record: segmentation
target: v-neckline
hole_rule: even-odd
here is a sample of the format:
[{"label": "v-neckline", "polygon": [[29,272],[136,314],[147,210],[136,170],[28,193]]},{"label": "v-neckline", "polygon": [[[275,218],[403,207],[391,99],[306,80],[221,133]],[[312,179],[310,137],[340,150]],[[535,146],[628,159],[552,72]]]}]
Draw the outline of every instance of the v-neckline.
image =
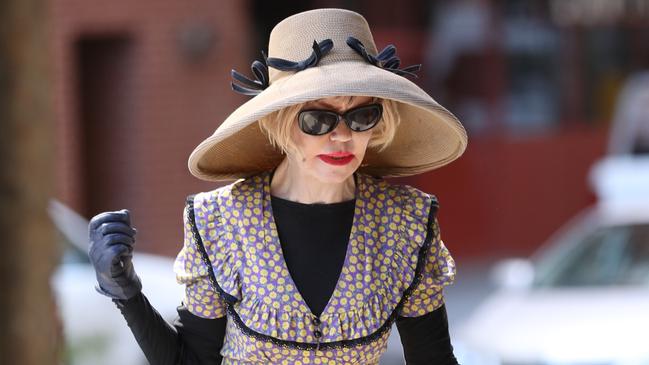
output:
[{"label": "v-neckline", "polygon": [[[279,255],[279,262],[283,271],[287,273],[286,281],[296,293],[296,298],[301,306],[305,308],[307,314],[314,318],[321,319],[329,314],[332,309],[332,299],[339,299],[335,293],[341,293],[342,289],[341,285],[344,280],[344,273],[349,265],[350,258],[353,254],[353,249],[358,243],[357,235],[363,233],[358,231],[359,223],[363,216],[361,199],[364,194],[360,194],[362,182],[357,173],[354,173],[355,185],[355,203],[353,220],[346,249],[345,258],[333,290],[320,316],[316,316],[313,311],[306,302],[295,282],[288,267],[279,238],[277,227],[274,217],[272,207],[270,189],[270,184],[274,171],[270,171],[265,174],[263,184],[262,195],[263,205],[262,210],[264,211],[263,218],[264,227],[268,228],[271,235],[270,244],[274,245]],[[266,210],[271,214],[265,214]]]}]

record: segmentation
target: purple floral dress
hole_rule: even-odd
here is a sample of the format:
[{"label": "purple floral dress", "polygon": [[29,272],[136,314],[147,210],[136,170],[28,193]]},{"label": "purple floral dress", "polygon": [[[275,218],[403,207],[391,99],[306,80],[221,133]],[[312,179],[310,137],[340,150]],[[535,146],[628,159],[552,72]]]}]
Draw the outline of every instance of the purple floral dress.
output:
[{"label": "purple floral dress", "polygon": [[390,185],[386,181],[356,172],[356,196],[354,217],[345,259],[335,290],[320,317],[313,315],[297,289],[285,262],[272,213],[270,195],[270,172],[265,172],[217,189],[189,197],[184,214],[184,246],[178,255],[174,268],[178,282],[186,286],[185,305],[191,313],[204,318],[227,317],[226,335],[221,352],[224,364],[378,364],[380,355],[385,351],[392,324],[398,316],[415,317],[431,312],[443,304],[442,288],[454,281],[455,263],[441,240],[436,218],[437,202],[435,197],[409,186]]}]

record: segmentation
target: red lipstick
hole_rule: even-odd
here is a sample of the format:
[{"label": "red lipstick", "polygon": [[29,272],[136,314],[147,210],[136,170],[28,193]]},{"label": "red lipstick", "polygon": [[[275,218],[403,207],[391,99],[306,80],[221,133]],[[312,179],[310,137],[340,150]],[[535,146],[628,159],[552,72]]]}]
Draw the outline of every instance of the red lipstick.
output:
[{"label": "red lipstick", "polygon": [[352,161],[354,157],[354,155],[350,153],[346,152],[334,152],[336,153],[324,154],[318,155],[319,158],[326,163],[333,165],[345,165]]}]

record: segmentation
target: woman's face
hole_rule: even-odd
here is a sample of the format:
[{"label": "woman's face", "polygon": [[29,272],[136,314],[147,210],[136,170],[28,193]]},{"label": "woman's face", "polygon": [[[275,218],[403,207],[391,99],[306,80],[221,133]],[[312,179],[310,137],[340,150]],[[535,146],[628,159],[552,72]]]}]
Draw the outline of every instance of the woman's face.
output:
[{"label": "woman's face", "polygon": [[[292,141],[297,151],[290,152],[288,157],[301,171],[314,177],[323,182],[330,183],[341,183],[350,177],[358,168],[363,160],[368,143],[372,135],[373,129],[362,132],[353,132],[342,119],[333,131],[325,135],[315,136],[303,133],[295,119],[291,132]],[[372,103],[373,98],[361,96],[353,97],[342,96],[322,99],[305,103],[301,109],[328,109],[341,114],[350,109]],[[341,160],[340,156],[348,156]]]}]

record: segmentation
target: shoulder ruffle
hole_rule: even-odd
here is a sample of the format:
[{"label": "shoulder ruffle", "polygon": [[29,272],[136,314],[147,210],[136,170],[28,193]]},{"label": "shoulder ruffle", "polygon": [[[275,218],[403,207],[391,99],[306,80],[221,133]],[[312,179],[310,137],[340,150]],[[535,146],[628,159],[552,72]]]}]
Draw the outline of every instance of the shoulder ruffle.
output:
[{"label": "shoulder ruffle", "polygon": [[[436,216],[439,206],[437,198],[410,186],[405,185],[400,188],[404,191],[403,208],[403,215],[404,223],[401,227],[402,233],[408,239],[400,241],[404,244],[402,253],[409,258],[412,268],[412,263],[416,262],[415,276],[408,290],[404,293],[403,302],[399,312],[401,316],[413,317],[426,314],[442,306],[443,302],[443,287],[451,284],[454,280],[456,272],[455,262],[441,239],[439,224]],[[422,240],[423,231],[426,237]]]},{"label": "shoulder ruffle", "polygon": [[402,316],[412,316],[416,314],[424,314],[441,306],[443,302],[442,293],[442,287],[452,283],[455,276],[455,263],[441,240],[439,226],[436,216],[439,206],[438,200],[435,196],[408,185],[391,185],[379,179],[376,186],[391,197],[394,203],[394,211],[388,213],[391,218],[390,228],[397,231],[394,250],[388,250],[389,254],[393,254],[390,261],[391,274],[384,283],[386,292],[392,289],[393,295],[400,299],[396,309],[397,313]]},{"label": "shoulder ruffle", "polygon": [[186,308],[194,315],[205,318],[219,318],[225,316],[227,305],[212,283],[211,265],[205,263],[205,250],[195,225],[193,203],[194,195],[187,198],[183,213],[183,221],[184,233],[183,246],[178,254],[174,263],[174,272],[178,283],[185,285],[185,295],[183,301]]},{"label": "shoulder ruffle", "polygon": [[199,250],[205,250],[201,254],[202,267],[211,266],[210,274],[212,283],[223,299],[230,304],[234,304],[242,299],[242,288],[241,269],[243,265],[244,255],[236,236],[235,225],[226,220],[236,221],[236,210],[231,211],[225,208],[232,205],[232,189],[236,189],[241,180],[232,184],[207,192],[199,193],[189,198],[187,203],[190,208],[190,221],[196,240],[200,240]]}]

